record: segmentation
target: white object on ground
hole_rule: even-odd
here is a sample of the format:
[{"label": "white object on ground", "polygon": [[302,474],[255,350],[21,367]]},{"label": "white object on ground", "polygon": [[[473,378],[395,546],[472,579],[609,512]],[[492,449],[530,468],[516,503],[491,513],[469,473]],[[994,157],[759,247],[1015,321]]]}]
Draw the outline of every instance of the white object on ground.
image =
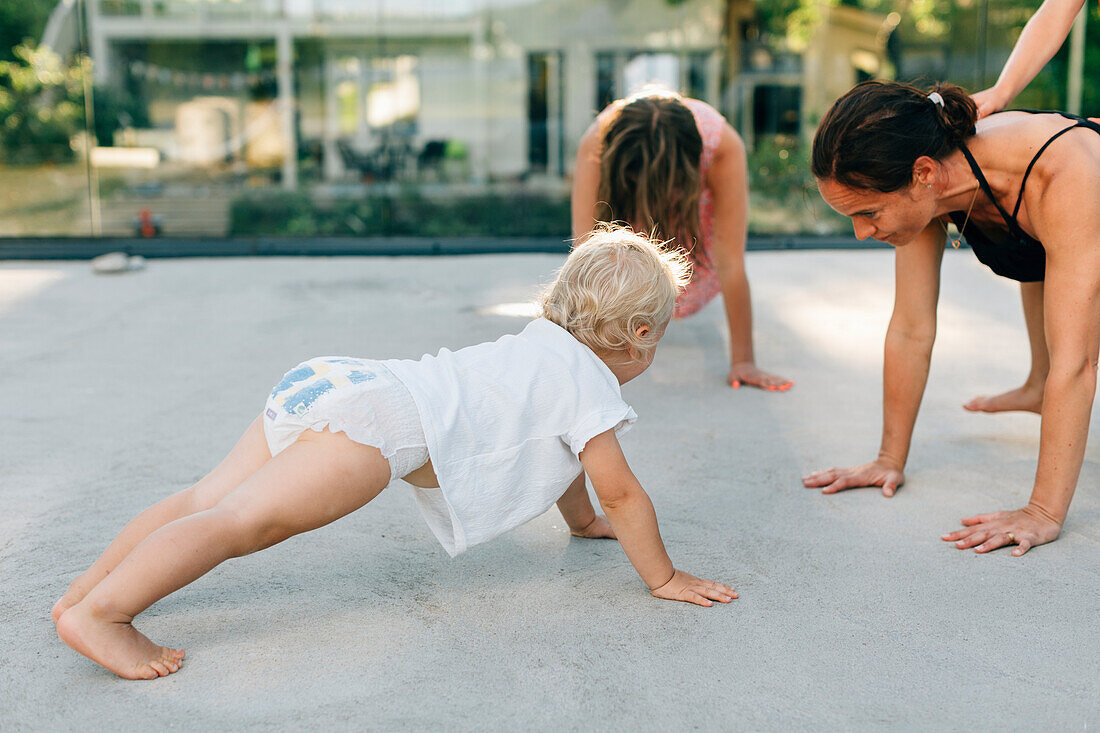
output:
[{"label": "white object on ground", "polygon": [[129,256],[123,252],[112,252],[95,257],[91,262],[93,272],[100,274],[113,274],[144,269],[145,259],[141,256]]}]

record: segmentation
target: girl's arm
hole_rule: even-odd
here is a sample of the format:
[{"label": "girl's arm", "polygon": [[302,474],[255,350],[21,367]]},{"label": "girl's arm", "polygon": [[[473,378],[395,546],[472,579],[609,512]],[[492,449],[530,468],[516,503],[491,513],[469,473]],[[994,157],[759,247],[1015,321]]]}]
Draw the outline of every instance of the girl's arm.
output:
[{"label": "girl's arm", "polygon": [[1015,542],[1014,555],[1023,555],[1030,547],[1056,540],[1067,515],[1082,467],[1096,385],[1097,360],[1100,349],[1100,212],[1095,203],[1100,193],[1100,167],[1088,150],[1067,148],[1057,161],[1048,161],[1048,166],[1059,172],[1044,188],[1028,192],[1025,202],[1033,225],[1047,252],[1044,291],[1044,326],[1051,367],[1045,384],[1038,464],[1032,493],[1026,508],[963,518],[964,529],[942,536],[961,549],[974,547],[977,552],[985,552]]},{"label": "girl's arm", "polygon": [[671,600],[680,600],[710,607],[713,600],[728,602],[737,596],[733,589],[725,585],[697,578],[674,568],[661,539],[652,503],[632,472],[612,429],[591,439],[579,456],[586,473],[591,480],[597,496],[629,560],[654,596]]},{"label": "girl's arm", "polygon": [[926,384],[936,329],[936,309],[939,291],[939,272],[944,246],[943,233],[938,220],[931,224],[912,242],[895,250],[895,305],[885,338],[883,382],[883,434],[878,457],[870,463],[847,468],[833,468],[816,472],[803,479],[804,486],[811,488],[823,487],[824,494],[855,487],[880,486],[884,495],[890,498],[904,481],[903,470],[907,460],[913,429]]},{"label": "girl's arm", "polygon": [[1030,18],[994,86],[973,95],[980,118],[1001,110],[1027,86],[1051,59],[1064,42],[1077,16],[1084,4],[1084,0],[1045,0],[1037,12]]},{"label": "girl's arm", "polygon": [[606,517],[596,514],[591,503],[587,490],[584,471],[582,471],[557,502],[557,506],[570,529],[571,535],[588,538],[604,538],[617,539]]},{"label": "girl's arm", "polygon": [[788,379],[762,371],[756,367],[753,346],[751,294],[745,268],[745,254],[749,198],[746,153],[742,140],[730,125],[726,124],[714,159],[708,171],[706,183],[713,195],[715,216],[712,254],[717,270],[730,334],[731,368],[727,381],[734,387],[747,384],[774,391],[785,391],[794,384]]},{"label": "girl's arm", "polygon": [[593,122],[583,136],[579,144],[574,167],[571,200],[572,232],[575,241],[592,231],[595,222],[595,209],[597,201],[600,171],[600,155],[601,137],[598,120]]}]

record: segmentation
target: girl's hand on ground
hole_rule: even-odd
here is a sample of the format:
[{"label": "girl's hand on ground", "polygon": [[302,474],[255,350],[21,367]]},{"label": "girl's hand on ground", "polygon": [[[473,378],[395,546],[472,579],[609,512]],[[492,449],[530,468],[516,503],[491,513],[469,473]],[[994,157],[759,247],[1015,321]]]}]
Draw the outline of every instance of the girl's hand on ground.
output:
[{"label": "girl's hand on ground", "polygon": [[732,365],[728,376],[727,381],[735,390],[743,385],[755,386],[768,391],[776,391],[781,392],[789,390],[793,385],[793,381],[758,369],[753,362],[740,362]]},{"label": "girl's hand on ground", "polygon": [[712,606],[714,601],[726,603],[739,597],[733,588],[716,582],[701,579],[675,569],[672,578],[661,586],[651,589],[651,594],[658,598],[688,602],[703,606]]},{"label": "girl's hand on ground", "polygon": [[954,541],[957,549],[973,548],[978,553],[984,553],[1011,544],[1019,545],[1011,552],[1015,556],[1021,556],[1032,547],[1053,541],[1060,535],[1061,525],[1041,511],[1029,505],[1023,509],[978,515],[962,519],[963,529],[942,535],[943,541]]},{"label": "girl's hand on ground", "polygon": [[600,538],[618,539],[609,521],[602,515],[597,515],[591,523],[581,530],[571,530],[571,534],[578,537],[595,539]]},{"label": "girl's hand on ground", "polygon": [[822,488],[822,493],[831,494],[847,489],[876,486],[881,487],[884,496],[892,497],[905,480],[903,472],[881,460],[877,460],[863,465],[845,468],[833,468],[815,472],[801,479],[806,488]]},{"label": "girl's hand on ground", "polygon": [[998,91],[994,86],[971,95],[972,99],[977,104],[978,119],[981,119],[989,115],[1000,111],[1004,108],[1008,101]]}]

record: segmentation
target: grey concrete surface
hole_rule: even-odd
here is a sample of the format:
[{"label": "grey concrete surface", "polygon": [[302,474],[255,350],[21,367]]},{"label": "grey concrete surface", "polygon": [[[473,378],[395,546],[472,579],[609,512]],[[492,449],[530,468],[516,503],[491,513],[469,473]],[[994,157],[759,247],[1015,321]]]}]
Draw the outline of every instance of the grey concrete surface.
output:
[{"label": "grey concrete surface", "polygon": [[4,405],[0,417],[0,730],[74,729],[667,730],[1089,730],[1100,724],[1100,453],[1095,426],[1073,508],[1060,540],[1018,557],[957,551],[938,537],[968,514],[1022,506],[1030,490],[1038,444],[1037,416],[968,414],[959,405],[974,394],[1017,386],[1027,371],[1027,352],[1017,289],[960,252],[945,256],[939,339],[904,487],[893,500],[869,489],[827,496],[800,487],[799,477],[814,468],[868,461],[878,447],[882,337],[893,299],[890,251],[750,254],[759,363],[798,381],[791,393],[773,394],[724,386],[726,338],[720,302],[670,328],[651,370],[623,390],[641,418],[623,445],[654,501],[668,549],[679,568],[736,585],[742,597],[729,606],[703,608],[651,599],[615,542],[571,539],[555,510],[452,561],[435,543],[404,486],[396,483],[366,508],[328,527],[226,565],[151,608],[136,624],[155,641],[188,649],[183,671],[155,682],[125,682],[71,651],[56,636],[47,614],[53,602],[137,511],[202,476],[232,445],[285,369],[312,355],[404,357],[491,339],[524,326],[508,306],[530,298],[563,259],[555,254],[424,259],[347,258],[152,261],[142,273],[96,277],[86,263],[7,263],[0,266],[0,348]]}]

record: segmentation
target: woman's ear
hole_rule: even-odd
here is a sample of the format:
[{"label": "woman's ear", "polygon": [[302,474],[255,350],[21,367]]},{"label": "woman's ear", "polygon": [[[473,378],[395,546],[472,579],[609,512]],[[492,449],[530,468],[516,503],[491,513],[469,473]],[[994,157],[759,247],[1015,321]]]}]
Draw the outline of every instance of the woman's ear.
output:
[{"label": "woman's ear", "polygon": [[640,338],[645,338],[651,332],[651,328],[647,325],[643,325],[636,329],[636,335]]},{"label": "woman's ear", "polygon": [[930,187],[934,186],[937,180],[939,163],[929,156],[920,156],[914,161],[913,168],[913,182],[924,187]]}]

